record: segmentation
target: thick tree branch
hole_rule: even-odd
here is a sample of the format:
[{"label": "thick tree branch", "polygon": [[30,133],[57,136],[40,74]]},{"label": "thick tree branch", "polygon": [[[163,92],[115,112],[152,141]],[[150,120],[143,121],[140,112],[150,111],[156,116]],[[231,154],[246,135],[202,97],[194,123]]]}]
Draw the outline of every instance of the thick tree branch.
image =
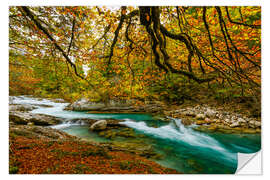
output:
[{"label": "thick tree branch", "polygon": [[[151,7],[151,8],[149,16],[152,18],[148,18],[148,21],[142,23],[146,26],[147,31],[150,35],[153,41],[152,48],[155,57],[155,61],[156,65],[167,72],[168,70],[165,66],[160,63],[160,58],[159,54],[156,49],[156,48],[159,43],[160,50],[162,53],[164,58],[164,62],[171,72],[174,73],[181,74],[199,83],[207,82],[211,81],[216,78],[215,77],[207,78],[199,78],[196,76],[191,72],[184,71],[175,69],[169,62],[169,56],[166,51],[166,46],[165,39],[162,39],[161,35],[160,35],[159,31],[166,36],[172,39],[178,40],[185,43],[185,44],[189,51],[189,55],[188,59],[189,63],[190,63],[192,55],[193,55],[193,50],[189,42],[186,38],[186,37],[180,34],[175,34],[168,31],[165,27],[160,24],[158,7]],[[152,29],[150,25],[152,20],[153,24],[154,32]],[[141,10],[148,12],[148,10],[142,9],[145,7],[140,7],[140,11]],[[149,14],[144,15],[147,17],[148,15]],[[189,70],[191,71],[191,67],[190,69]],[[140,18],[143,19],[145,18]]]},{"label": "thick tree branch", "polygon": [[67,62],[72,66],[70,67],[73,67],[75,74],[82,79],[84,79],[84,77],[80,75],[77,71],[76,65],[75,65],[64,51],[56,42],[55,40],[49,32],[40,24],[38,20],[28,8],[24,6],[21,7],[21,8],[26,14],[34,23],[48,38],[52,41],[55,46],[62,54],[65,58]]},{"label": "thick tree branch", "polygon": [[114,47],[117,41],[117,40],[119,33],[120,29],[121,29],[124,22],[125,16],[124,17],[124,13],[123,11],[127,8],[124,6],[122,7],[121,8],[121,15],[119,23],[117,28],[115,32],[114,33],[114,38],[112,44],[110,48],[110,53],[108,57],[109,58],[108,63],[109,66],[111,63],[111,59],[113,55],[114,51]]}]

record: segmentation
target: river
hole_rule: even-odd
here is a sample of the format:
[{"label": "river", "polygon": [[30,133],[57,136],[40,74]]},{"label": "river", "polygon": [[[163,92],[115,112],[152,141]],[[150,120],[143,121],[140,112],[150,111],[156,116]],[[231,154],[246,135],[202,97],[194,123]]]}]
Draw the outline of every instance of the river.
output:
[{"label": "river", "polygon": [[[88,126],[80,121],[73,123],[69,120],[80,118],[102,119],[109,118],[125,120],[122,123],[129,127],[134,129],[136,134],[140,134],[144,135],[141,139],[144,144],[148,144],[153,146],[155,151],[161,154],[163,158],[159,160],[153,160],[166,167],[172,168],[187,174],[227,174],[234,173],[237,168],[237,153],[254,153],[261,149],[261,134],[234,134],[212,133],[204,133],[193,130],[192,126],[187,127],[182,124],[180,119],[173,119],[169,122],[163,122],[153,119],[151,115],[147,114],[89,114],[85,112],[81,112],[67,111],[63,110],[69,103],[58,103],[45,99],[40,99],[23,96],[18,96],[13,99],[13,104],[32,104],[49,105],[53,107],[47,107],[37,106],[38,108],[31,111],[33,113],[45,114],[63,118],[65,118],[65,122],[51,127],[62,130],[70,134],[89,140],[97,142],[105,142],[116,141],[104,138],[95,133],[88,130]],[[117,139],[123,142],[130,142],[130,138]]]}]

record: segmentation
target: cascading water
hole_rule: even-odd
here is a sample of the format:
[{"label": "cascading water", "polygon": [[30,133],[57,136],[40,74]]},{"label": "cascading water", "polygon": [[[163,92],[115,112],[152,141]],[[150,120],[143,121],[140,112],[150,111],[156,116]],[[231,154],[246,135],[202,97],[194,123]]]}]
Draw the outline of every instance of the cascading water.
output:
[{"label": "cascading water", "polygon": [[148,127],[145,122],[127,121],[121,123],[126,125],[137,130],[154,137],[160,139],[179,145],[179,147],[183,147],[183,146],[191,148],[194,152],[193,151],[194,155],[198,155],[198,152],[202,156],[208,156],[208,158],[213,159],[219,156],[219,160],[227,161],[227,165],[231,163],[236,162],[236,154],[228,150],[220,143],[212,137],[206,134],[195,131],[192,128],[186,127],[182,124],[180,119],[176,119],[172,118],[172,122],[167,125],[156,128],[152,127]]},{"label": "cascading water", "polygon": [[[153,146],[155,150],[162,154],[165,158],[155,161],[163,165],[178,170],[185,173],[234,173],[237,166],[237,152],[248,153],[252,153],[258,151],[260,148],[260,135],[241,135],[214,133],[209,134],[196,131],[192,129],[192,126],[187,127],[182,124],[180,119],[171,118],[171,123],[166,123],[155,120],[149,115],[143,114],[88,114],[84,112],[65,111],[64,109],[67,103],[58,103],[43,99],[40,100],[35,98],[21,96],[19,97],[13,97],[12,103],[17,104],[34,104],[37,108],[30,112],[50,115],[67,119],[61,124],[53,126],[51,128],[61,129],[70,134],[99,141],[98,135],[88,131],[88,127],[81,120],[73,121],[72,119],[86,118],[97,119],[111,118],[125,120],[122,124],[134,129],[139,134],[143,134],[146,136],[143,140]],[[37,106],[39,105],[49,105],[50,107]],[[127,143],[130,139],[126,139]]]}]

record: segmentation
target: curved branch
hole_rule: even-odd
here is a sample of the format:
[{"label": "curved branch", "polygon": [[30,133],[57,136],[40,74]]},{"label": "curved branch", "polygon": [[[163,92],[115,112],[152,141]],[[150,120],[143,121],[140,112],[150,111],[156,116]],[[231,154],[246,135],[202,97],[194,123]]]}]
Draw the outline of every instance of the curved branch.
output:
[{"label": "curved branch", "polygon": [[75,65],[64,51],[56,42],[56,41],[52,36],[39,22],[37,18],[33,14],[26,6],[22,6],[21,8],[26,14],[34,23],[38,28],[39,29],[52,41],[55,46],[62,54],[65,58],[67,62],[72,66],[70,67],[73,67],[75,74],[82,79],[84,79],[84,77],[80,75],[77,71],[76,65]]},{"label": "curved branch", "polygon": [[[179,70],[175,69],[169,62],[169,56],[166,51],[166,47],[165,38],[163,40],[159,33],[159,31],[164,35],[172,39],[179,40],[182,42],[184,42],[186,46],[189,51],[189,55],[188,60],[190,64],[190,59],[193,55],[193,50],[187,38],[181,34],[175,34],[168,31],[165,27],[160,24],[159,17],[159,12],[157,7],[152,7],[150,12],[152,13],[151,16],[152,20],[154,23],[155,33],[151,28],[149,22],[145,24],[147,31],[150,35],[153,41],[152,47],[155,57],[155,61],[156,65],[167,72],[168,70],[167,68],[160,63],[160,57],[156,49],[158,43],[160,47],[160,49],[164,57],[164,62],[171,72],[174,73],[180,74],[186,76],[191,79],[199,83],[207,82],[211,81],[215,79],[215,77],[207,78],[198,78],[194,73],[181,70]],[[139,7],[142,8],[144,7]]]}]

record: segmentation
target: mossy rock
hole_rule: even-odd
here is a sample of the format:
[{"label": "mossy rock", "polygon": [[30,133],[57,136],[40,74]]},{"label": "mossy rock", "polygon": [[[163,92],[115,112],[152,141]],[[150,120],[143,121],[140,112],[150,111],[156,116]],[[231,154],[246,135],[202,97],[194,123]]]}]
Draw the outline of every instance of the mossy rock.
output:
[{"label": "mossy rock", "polygon": [[100,136],[104,137],[106,135],[106,131],[101,131],[97,134]]},{"label": "mossy rock", "polygon": [[257,128],[256,131],[256,133],[261,133],[261,129],[259,128]]},{"label": "mossy rock", "polygon": [[208,130],[212,131],[216,131],[218,129],[216,125],[212,125],[208,127]]},{"label": "mossy rock", "polygon": [[199,120],[195,122],[197,123],[195,124],[200,125],[205,124],[207,123],[203,120]]},{"label": "mossy rock", "polygon": [[27,125],[29,121],[26,120],[14,115],[10,114],[9,116],[9,120],[10,122],[14,122],[16,124],[23,125]]},{"label": "mossy rock", "polygon": [[242,133],[247,134],[253,134],[257,133],[255,129],[244,129],[243,128]]},{"label": "mossy rock", "polygon": [[164,156],[161,154],[156,153],[155,155],[151,156],[152,159],[159,160],[164,159]]},{"label": "mossy rock", "polygon": [[129,138],[132,138],[136,137],[133,131],[121,131],[117,133],[117,137],[118,136]]},{"label": "mossy rock", "polygon": [[152,118],[155,120],[166,122],[170,122],[171,120],[170,119],[165,117],[161,115],[157,115]]}]

